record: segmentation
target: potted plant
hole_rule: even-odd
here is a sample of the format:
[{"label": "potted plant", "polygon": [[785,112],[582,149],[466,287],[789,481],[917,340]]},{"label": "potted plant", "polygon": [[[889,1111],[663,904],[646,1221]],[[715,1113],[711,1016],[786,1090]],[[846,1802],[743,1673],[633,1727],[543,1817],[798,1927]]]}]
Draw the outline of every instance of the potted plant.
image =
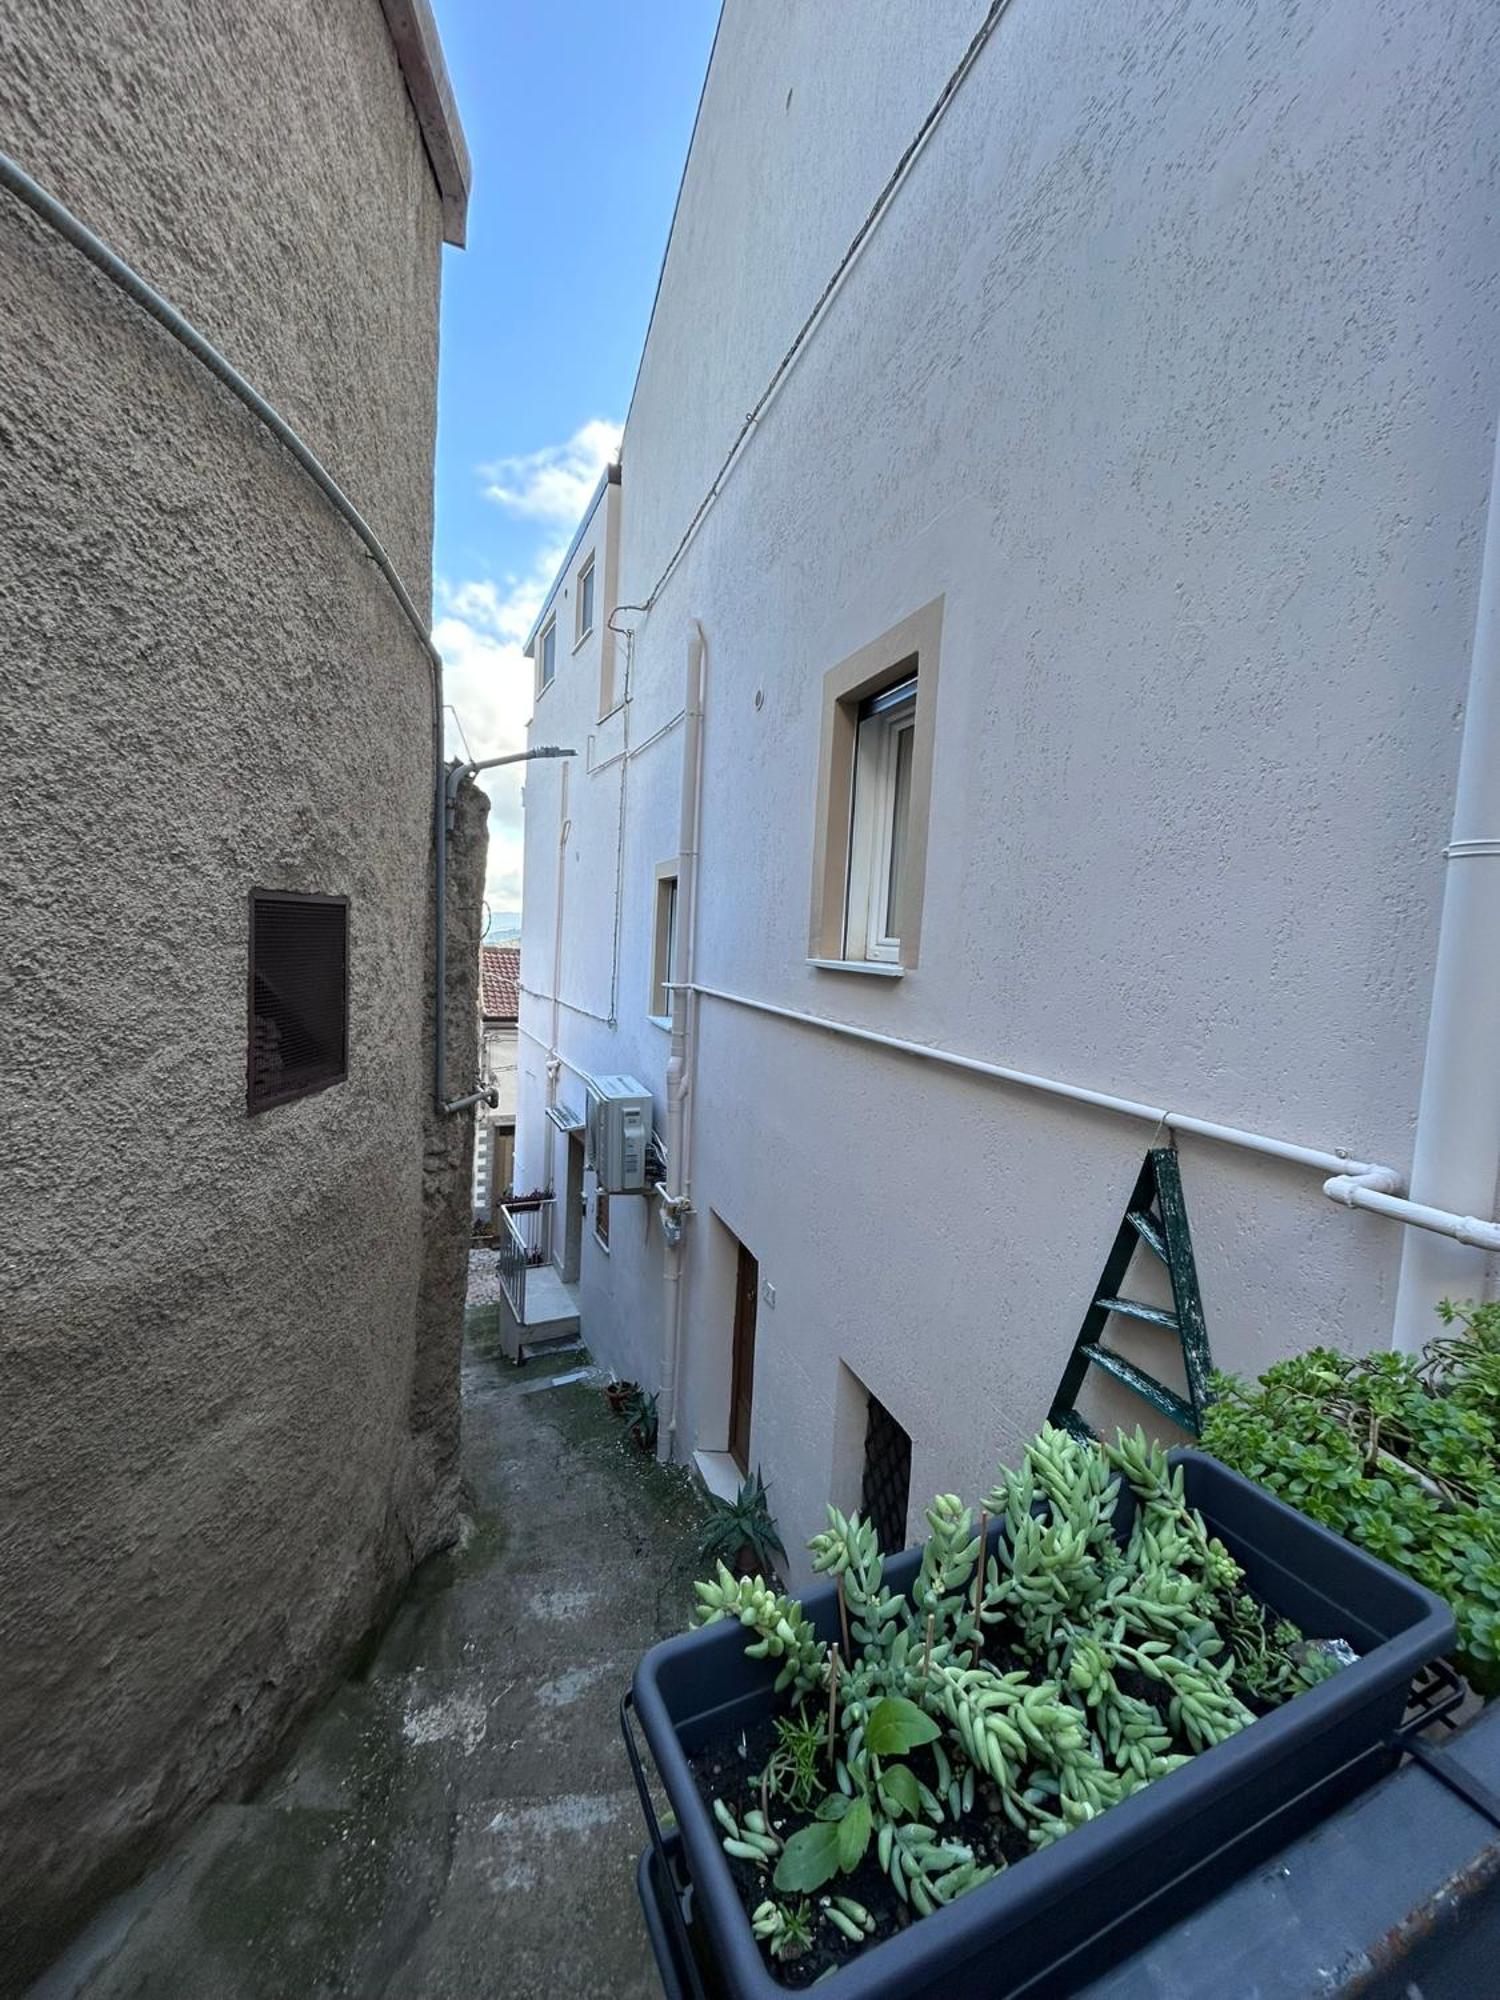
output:
[{"label": "potted plant", "polygon": [[612,1413],[617,1415],[621,1414],[630,1398],[639,1393],[638,1385],[631,1381],[621,1379],[612,1374],[603,1388],[605,1399]]},{"label": "potted plant", "polygon": [[724,1562],[733,1574],[744,1576],[759,1570],[763,1574],[774,1573],[778,1559],[785,1561],[786,1550],[769,1511],[767,1492],[758,1466],[753,1478],[744,1479],[733,1502],[710,1495],[709,1517],[699,1542],[699,1555],[709,1566]]},{"label": "potted plant", "polygon": [[1443,1302],[1439,1317],[1458,1332],[1433,1338],[1420,1358],[1388,1352],[1355,1358],[1321,1347],[1270,1368],[1251,1389],[1233,1377],[1219,1376],[1203,1430],[1204,1448],[1379,1558],[1413,1577],[1451,1602],[1458,1623],[1458,1663],[1475,1689],[1489,1698],[1500,1693],[1500,1305]]},{"label": "potted plant", "polygon": [[1453,1619],[1435,1597],[1198,1452],[1161,1453],[1138,1436],[1106,1448],[1047,1428],[975,1513],[951,1494],[933,1501],[926,1546],[884,1563],[869,1525],[836,1513],[810,1545],[814,1569],[833,1580],[802,1602],[723,1567],[698,1589],[704,1625],[651,1651],[636,1672],[632,1699],[680,1828],[695,1913],[726,1994],[764,1999],[818,1979],[835,1996],[963,2000],[1045,1978],[1065,1992],[1098,1936],[1131,1940],[1170,1887],[1174,1913],[1385,1769],[1413,1674],[1450,1644]]}]

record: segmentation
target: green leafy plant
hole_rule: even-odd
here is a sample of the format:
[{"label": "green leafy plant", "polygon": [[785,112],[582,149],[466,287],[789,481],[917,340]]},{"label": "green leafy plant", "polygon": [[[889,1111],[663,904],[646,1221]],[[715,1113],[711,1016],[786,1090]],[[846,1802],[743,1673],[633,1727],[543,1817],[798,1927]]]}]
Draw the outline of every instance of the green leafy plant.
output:
[{"label": "green leafy plant", "polygon": [[[796,1706],[775,1718],[775,1744],[761,1772],[746,1771],[745,1799],[713,1802],[726,1852],[776,1891],[756,1908],[755,1931],[773,1958],[802,1954],[813,1935],[857,1950],[879,1929],[862,1905],[818,1892],[875,1862],[895,1898],[921,1917],[990,1879],[1017,1848],[1044,1846],[1252,1722],[1256,1711],[1291,1698],[1335,1664],[1246,1592],[1240,1567],[1186,1501],[1182,1472],[1140,1434],[1103,1447],[1048,1427],[1029,1445],[1019,1468],[1002,1470],[978,1515],[956,1495],[939,1495],[927,1512],[929,1534],[910,1601],[888,1589],[873,1527],[830,1507],[827,1527],[808,1543],[815,1572],[835,1579],[840,1601],[840,1645],[822,1643],[797,1600],[719,1564],[714,1578],[697,1586],[700,1620],[736,1619],[747,1628],[747,1654],[776,1664],[776,1685]],[[1128,1488],[1134,1515],[1123,1543],[1116,1529],[1116,1505]]]},{"label": "green leafy plant", "polygon": [[629,1384],[621,1401],[620,1408],[626,1419],[627,1433],[643,1452],[650,1454],[656,1450],[658,1431],[658,1397],[656,1393],[648,1393],[637,1384]]},{"label": "green leafy plant", "polygon": [[789,1905],[768,1899],[762,1902],[752,1914],[752,1931],[767,1947],[772,1957],[785,1961],[804,1956],[813,1944],[813,1913],[805,1898]]},{"label": "green leafy plant", "polygon": [[721,1561],[714,1580],[696,1583],[698,1622],[707,1624],[730,1616],[754,1630],[757,1636],[746,1648],[748,1657],[782,1661],[775,1684],[777,1693],[789,1687],[800,1697],[810,1693],[824,1675],[827,1648],[818,1640],[798,1601],[769,1588],[760,1578],[736,1578]]},{"label": "green leafy plant", "polygon": [[1434,1337],[1420,1358],[1387,1352],[1355,1358],[1321,1347],[1271,1367],[1252,1388],[1234,1377],[1219,1376],[1203,1430],[1203,1447],[1381,1559],[1406,1572],[1451,1602],[1459,1629],[1460,1665],[1479,1693],[1500,1695],[1500,1306],[1444,1303],[1439,1316],[1454,1332]]},{"label": "green leafy plant", "polygon": [[713,1563],[723,1561],[743,1574],[756,1567],[763,1574],[773,1571],[777,1557],[784,1560],[787,1552],[769,1510],[767,1491],[758,1467],[753,1477],[742,1482],[734,1502],[710,1497],[709,1516],[699,1543],[700,1557]]},{"label": "green leafy plant", "polygon": [[777,1746],[766,1766],[764,1777],[767,1793],[785,1801],[792,1808],[805,1811],[812,1806],[820,1788],[819,1761],[826,1747],[826,1729],[822,1719],[810,1719],[801,1708],[792,1716],[776,1717],[775,1724]]}]

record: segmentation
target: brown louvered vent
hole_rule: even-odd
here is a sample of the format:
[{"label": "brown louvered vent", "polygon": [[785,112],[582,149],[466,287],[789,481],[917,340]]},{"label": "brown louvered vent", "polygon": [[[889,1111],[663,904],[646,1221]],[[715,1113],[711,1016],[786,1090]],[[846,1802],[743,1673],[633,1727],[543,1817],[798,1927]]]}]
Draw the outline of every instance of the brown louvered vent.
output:
[{"label": "brown louvered vent", "polygon": [[348,1045],[347,898],[255,891],[250,901],[248,1107],[251,1113],[317,1091],[346,1078]]}]

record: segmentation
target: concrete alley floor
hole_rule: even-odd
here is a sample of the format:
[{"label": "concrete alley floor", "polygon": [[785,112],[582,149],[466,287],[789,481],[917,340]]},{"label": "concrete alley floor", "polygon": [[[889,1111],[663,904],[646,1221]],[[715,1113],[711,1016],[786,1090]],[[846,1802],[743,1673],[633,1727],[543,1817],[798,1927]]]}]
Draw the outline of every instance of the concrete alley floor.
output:
[{"label": "concrete alley floor", "polygon": [[173,1856],[92,1930],[33,1994],[60,2000],[308,2000],[332,1995],[409,2000],[654,2000],[660,1991],[635,1895],[633,1870],[646,1836],[619,1733],[617,1705],[641,1651],[688,1622],[701,1503],[685,1473],[658,1467],[633,1448],[593,1382],[549,1384],[587,1358],[566,1354],[512,1369],[492,1343],[493,1308],[470,1312],[464,1371],[464,1459],[472,1505],[461,1548],[426,1565],[362,1674],[346,1683],[303,1731],[282,1771],[248,1804],[215,1808]]}]

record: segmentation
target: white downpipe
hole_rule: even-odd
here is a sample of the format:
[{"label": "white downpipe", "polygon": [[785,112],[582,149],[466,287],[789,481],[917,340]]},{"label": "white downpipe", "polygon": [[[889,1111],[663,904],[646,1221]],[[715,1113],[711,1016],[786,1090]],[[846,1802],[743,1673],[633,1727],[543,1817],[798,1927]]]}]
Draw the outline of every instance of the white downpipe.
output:
[{"label": "white downpipe", "polygon": [[550,1044],[546,1074],[546,1104],[549,1109],[555,1106],[557,1098],[558,1060],[557,1056],[560,1026],[559,1007],[567,843],[569,831],[570,766],[563,766],[559,805],[559,821],[557,859],[557,886],[554,910],[554,943],[551,985]]},{"label": "white downpipe", "polygon": [[[1437,1209],[1492,1209],[1500,1170],[1500,433],[1497,428],[1480,583],[1441,918],[1411,1179],[1412,1197]],[[1403,1252],[1392,1344],[1406,1351],[1417,1351],[1435,1330],[1434,1309],[1443,1297],[1483,1297],[1487,1255],[1500,1247],[1492,1233],[1410,1237]]]},{"label": "white downpipe", "polygon": [[701,817],[703,696],[705,643],[700,623],[689,620],[684,719],[677,894],[677,965],[671,968],[671,1045],[666,1075],[668,1172],[675,1184],[675,1192],[663,1192],[661,1215],[664,1237],[665,1333],[661,1395],[665,1416],[659,1456],[672,1460],[678,1419],[678,1364],[682,1317],[682,1235],[686,1217],[691,1213],[690,1110],[694,1063],[695,949],[698,862]]},{"label": "white downpipe", "polygon": [[1401,1199],[1402,1177],[1395,1168],[1356,1159],[1342,1151],[1326,1151],[1221,1124],[954,1052],[697,983],[695,994],[930,1062],[1150,1123],[1156,1129],[1188,1134],[1308,1168],[1327,1176],[1323,1191],[1332,1200],[1399,1220],[1415,1227],[1500,1253],[1500,1224]]}]

